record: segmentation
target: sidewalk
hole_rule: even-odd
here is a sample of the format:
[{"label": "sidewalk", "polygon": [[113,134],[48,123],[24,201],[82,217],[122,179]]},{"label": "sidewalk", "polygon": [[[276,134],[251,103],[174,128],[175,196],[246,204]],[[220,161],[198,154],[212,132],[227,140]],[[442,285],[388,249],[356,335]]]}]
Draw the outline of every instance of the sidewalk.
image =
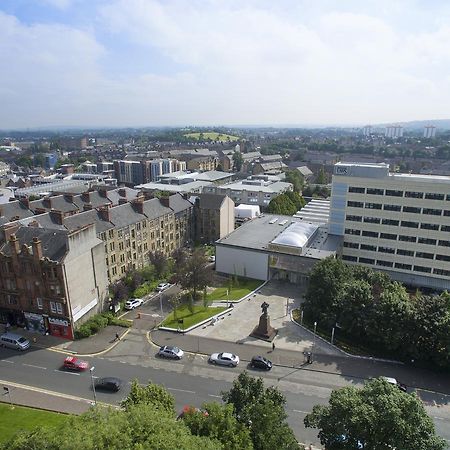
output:
[{"label": "sidewalk", "polygon": [[[91,406],[91,400],[74,397],[69,395],[59,394],[41,389],[28,387],[14,383],[1,381],[2,386],[9,387],[11,398],[13,405],[18,405],[68,414],[81,414],[89,410]],[[3,392],[0,396],[0,402],[6,403],[10,403],[9,395]]]}]

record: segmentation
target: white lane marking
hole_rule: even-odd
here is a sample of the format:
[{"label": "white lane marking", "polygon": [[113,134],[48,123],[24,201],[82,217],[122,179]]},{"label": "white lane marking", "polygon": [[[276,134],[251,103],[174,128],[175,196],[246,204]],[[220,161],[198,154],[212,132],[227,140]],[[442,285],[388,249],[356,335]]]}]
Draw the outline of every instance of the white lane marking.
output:
[{"label": "white lane marking", "polygon": [[36,365],[23,363],[22,365],[24,366],[36,368],[45,370],[48,368]]},{"label": "white lane marking", "polygon": [[196,392],[188,390],[179,389],[173,388],[167,388],[168,390],[182,392],[194,394],[196,394]]},{"label": "white lane marking", "polygon": [[4,362],[14,364],[14,361],[6,360],[0,360],[2,362]]},{"label": "white lane marking", "polygon": [[58,372],[64,374],[68,374],[73,375],[80,376],[80,373],[71,372],[69,371],[65,371],[57,369],[54,369],[55,372]]},{"label": "white lane marking", "polygon": [[208,396],[218,398],[223,398],[221,396],[212,394],[208,394]]},{"label": "white lane marking", "polygon": [[434,419],[440,420],[447,421],[448,419],[441,417],[437,416],[433,416]]},{"label": "white lane marking", "polygon": [[293,412],[295,412],[304,414],[308,414],[310,413],[305,411],[299,410],[294,409]]}]

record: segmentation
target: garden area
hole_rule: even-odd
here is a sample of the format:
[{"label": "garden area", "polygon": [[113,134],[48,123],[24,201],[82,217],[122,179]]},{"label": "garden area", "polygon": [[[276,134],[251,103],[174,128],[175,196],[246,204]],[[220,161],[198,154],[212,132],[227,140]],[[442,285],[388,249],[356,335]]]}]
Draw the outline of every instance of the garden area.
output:
[{"label": "garden area", "polygon": [[229,300],[231,302],[236,301],[249,294],[260,286],[264,281],[238,277],[234,277],[228,280],[222,277],[214,284],[219,284],[219,286],[214,286],[212,291],[207,293],[206,297],[209,302],[220,301],[225,301]]},{"label": "garden area", "polygon": [[67,420],[69,416],[62,414],[53,412],[18,406],[14,406],[13,410],[9,404],[0,403],[0,444],[9,440],[17,433],[26,430],[30,430],[36,427],[50,426],[56,426]]},{"label": "garden area", "polygon": [[[171,312],[161,325],[163,327],[185,330],[192,326],[212,317],[226,310],[226,307],[207,307],[194,305],[190,310],[189,305],[184,305],[177,308],[176,310]],[[183,322],[179,322],[181,319]]]}]

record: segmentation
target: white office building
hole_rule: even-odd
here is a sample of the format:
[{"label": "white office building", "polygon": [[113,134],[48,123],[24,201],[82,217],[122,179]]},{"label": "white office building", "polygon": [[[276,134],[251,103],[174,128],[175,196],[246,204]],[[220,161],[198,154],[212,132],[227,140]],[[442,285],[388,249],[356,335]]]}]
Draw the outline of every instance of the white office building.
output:
[{"label": "white office building", "polygon": [[388,164],[363,164],[337,163],[334,169],[329,227],[329,234],[343,236],[342,259],[350,263],[357,263],[388,272],[392,278],[409,285],[439,290],[450,289],[450,177],[426,175],[390,173]]},{"label": "white office building", "polygon": [[434,138],[436,134],[436,127],[432,125],[429,125],[424,127],[424,132],[423,137],[426,138]]},{"label": "white office building", "polygon": [[386,127],[385,132],[385,137],[392,138],[398,138],[403,137],[403,127],[399,125],[390,125]]}]

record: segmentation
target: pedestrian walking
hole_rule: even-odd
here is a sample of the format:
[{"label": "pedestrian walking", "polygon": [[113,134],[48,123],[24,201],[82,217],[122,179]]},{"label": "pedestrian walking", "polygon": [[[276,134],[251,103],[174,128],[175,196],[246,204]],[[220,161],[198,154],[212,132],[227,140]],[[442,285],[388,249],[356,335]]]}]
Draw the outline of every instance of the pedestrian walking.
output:
[{"label": "pedestrian walking", "polygon": [[120,340],[120,337],[118,333],[115,334],[115,339],[116,341]]},{"label": "pedestrian walking", "polygon": [[276,350],[275,349],[275,344],[273,341],[272,346],[272,351]]}]

